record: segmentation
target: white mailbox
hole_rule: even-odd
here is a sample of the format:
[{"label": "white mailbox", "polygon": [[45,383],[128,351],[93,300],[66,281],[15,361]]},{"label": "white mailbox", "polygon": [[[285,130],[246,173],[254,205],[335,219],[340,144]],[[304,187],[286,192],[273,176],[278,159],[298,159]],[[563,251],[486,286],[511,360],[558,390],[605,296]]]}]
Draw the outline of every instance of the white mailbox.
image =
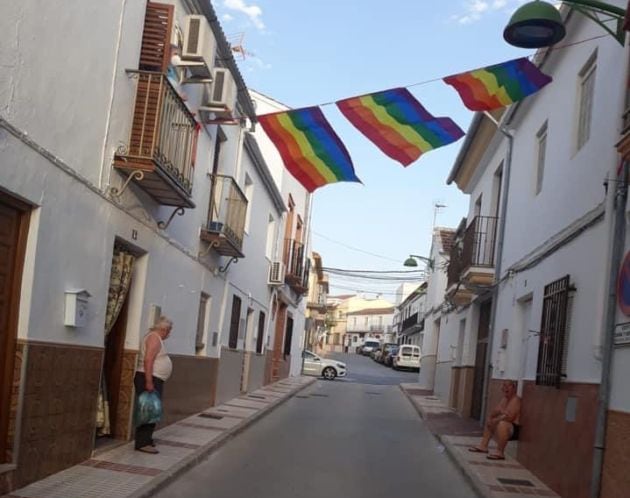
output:
[{"label": "white mailbox", "polygon": [[71,327],[83,327],[87,323],[88,301],[91,296],[86,290],[82,289],[83,290],[70,290],[65,292],[65,314],[64,325]]}]

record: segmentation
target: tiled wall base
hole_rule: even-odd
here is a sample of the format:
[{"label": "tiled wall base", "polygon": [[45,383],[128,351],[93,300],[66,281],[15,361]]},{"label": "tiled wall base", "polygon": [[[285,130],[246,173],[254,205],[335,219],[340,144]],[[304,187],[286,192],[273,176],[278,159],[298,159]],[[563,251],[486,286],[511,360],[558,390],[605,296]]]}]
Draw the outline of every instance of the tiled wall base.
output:
[{"label": "tiled wall base", "polygon": [[170,355],[173,363],[173,373],[170,379],[165,383],[163,396],[164,418],[161,425],[168,425],[214,405],[215,401],[219,363],[219,358],[176,355]]},{"label": "tiled wall base", "polygon": [[76,464],[90,456],[94,443],[96,406],[103,351],[96,348],[29,342],[24,345],[26,361],[22,406],[21,429],[19,437],[19,455],[16,469],[13,476],[13,486],[19,487]]},{"label": "tiled wall base", "polygon": [[[598,386],[594,384],[563,383],[560,388],[536,385],[531,380],[524,383],[521,425],[522,425],[518,448],[518,460],[563,498],[588,498],[592,471],[594,432],[595,428]],[[566,421],[567,403],[568,398],[575,398],[577,405],[574,421]]]},{"label": "tiled wall base", "polygon": [[627,498],[630,494],[630,449],[630,412],[608,411],[608,420],[606,438],[606,447],[601,494],[601,498]]}]

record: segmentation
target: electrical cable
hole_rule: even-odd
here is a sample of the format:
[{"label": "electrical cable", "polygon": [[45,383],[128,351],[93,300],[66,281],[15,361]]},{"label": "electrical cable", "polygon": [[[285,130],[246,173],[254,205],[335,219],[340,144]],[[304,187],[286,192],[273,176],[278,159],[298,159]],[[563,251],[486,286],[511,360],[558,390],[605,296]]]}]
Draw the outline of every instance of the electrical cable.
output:
[{"label": "electrical cable", "polygon": [[312,229],[312,234],[334,243],[355,251],[376,257],[387,260],[395,262],[400,263],[400,260],[381,255],[360,249],[328,237],[313,230]]}]

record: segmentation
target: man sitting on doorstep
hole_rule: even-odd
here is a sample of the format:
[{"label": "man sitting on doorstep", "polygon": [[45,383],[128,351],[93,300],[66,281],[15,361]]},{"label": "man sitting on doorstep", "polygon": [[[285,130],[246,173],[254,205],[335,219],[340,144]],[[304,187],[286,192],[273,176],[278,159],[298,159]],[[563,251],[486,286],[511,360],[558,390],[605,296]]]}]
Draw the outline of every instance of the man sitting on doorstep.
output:
[{"label": "man sitting on doorstep", "polygon": [[515,381],[507,380],[502,383],[503,397],[499,403],[490,413],[484,429],[482,440],[479,445],[469,448],[469,451],[480,453],[489,453],[488,445],[491,438],[494,438],[497,443],[497,451],[488,455],[487,458],[491,460],[505,460],[504,451],[508,441],[518,439],[520,426],[519,421],[521,405],[521,399],[516,395],[517,389],[517,385]]}]

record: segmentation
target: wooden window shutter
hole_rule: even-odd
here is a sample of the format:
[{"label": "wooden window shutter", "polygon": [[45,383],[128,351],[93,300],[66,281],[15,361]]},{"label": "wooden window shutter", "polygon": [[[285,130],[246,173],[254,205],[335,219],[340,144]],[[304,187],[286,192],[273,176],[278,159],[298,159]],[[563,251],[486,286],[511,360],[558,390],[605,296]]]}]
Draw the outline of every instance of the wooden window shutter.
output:
[{"label": "wooden window shutter", "polygon": [[146,10],[139,65],[140,70],[154,71],[164,73],[167,71],[170,59],[170,46],[174,13],[174,6],[160,3],[148,2]]}]

